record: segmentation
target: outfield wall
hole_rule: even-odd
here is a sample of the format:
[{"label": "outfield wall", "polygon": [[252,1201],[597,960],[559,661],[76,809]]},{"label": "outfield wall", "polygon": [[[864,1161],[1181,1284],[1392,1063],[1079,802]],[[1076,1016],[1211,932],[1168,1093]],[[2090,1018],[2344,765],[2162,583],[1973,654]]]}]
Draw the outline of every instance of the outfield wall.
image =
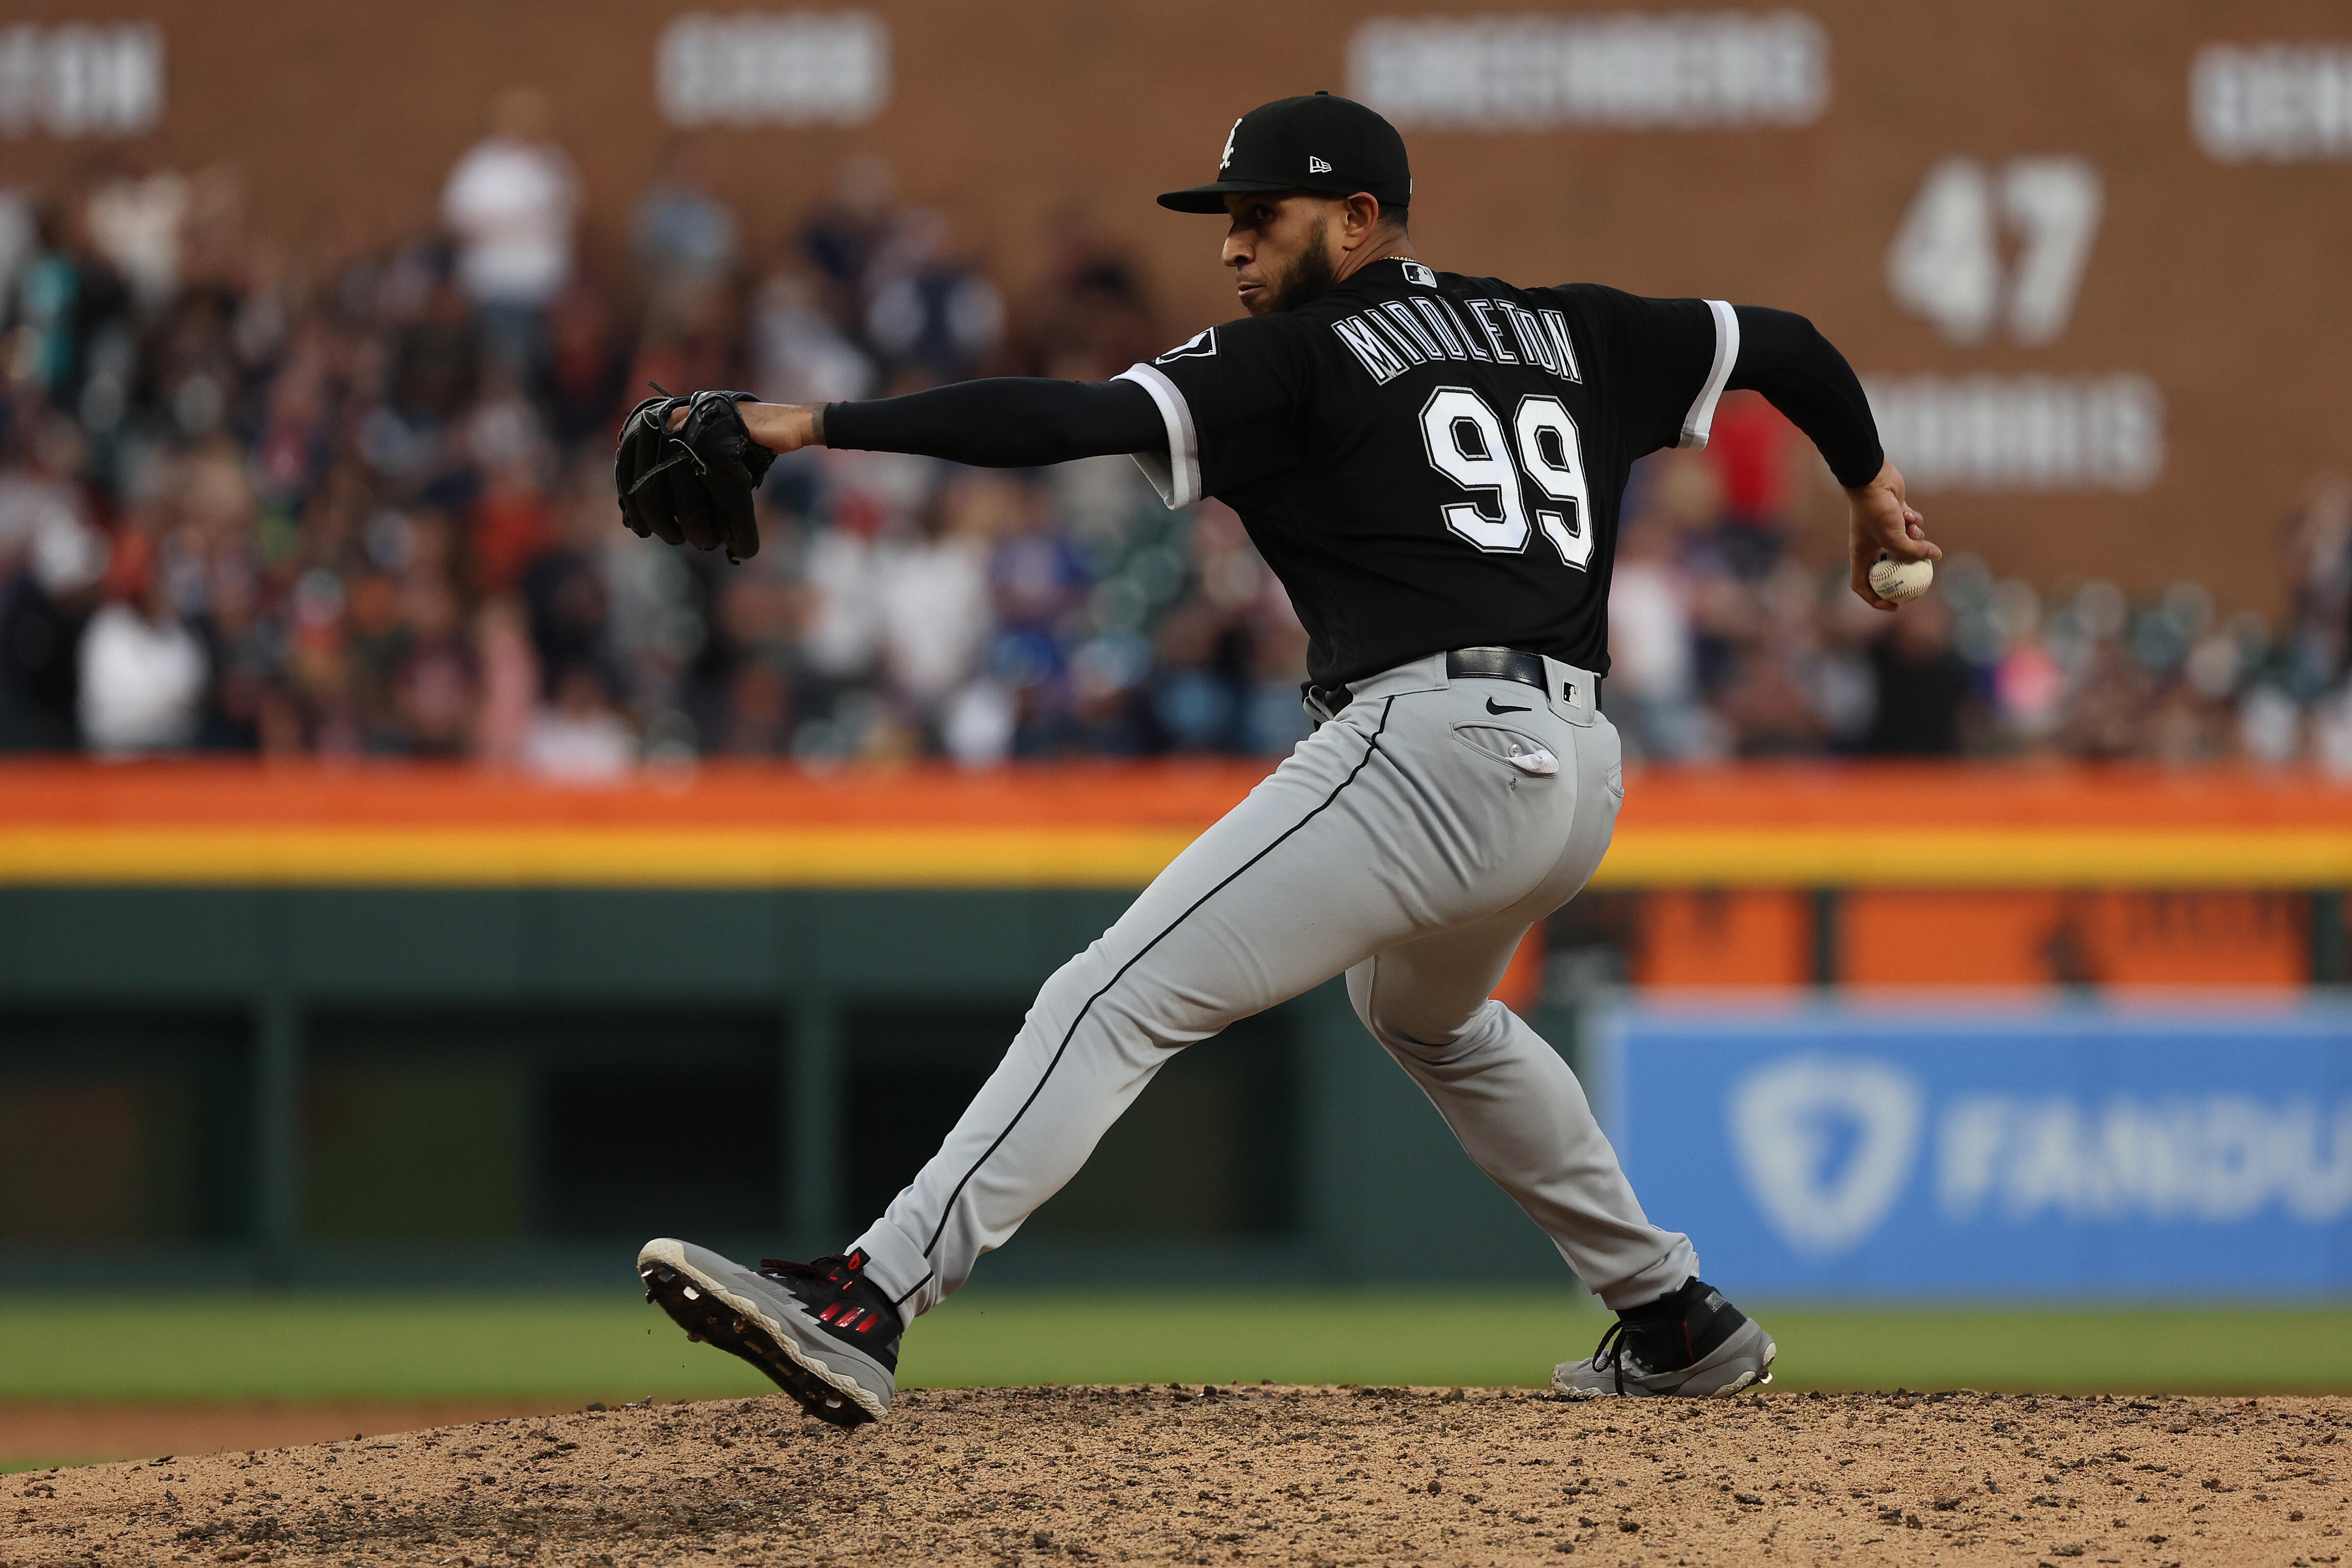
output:
[{"label": "outfield wall", "polygon": [[[587,792],[436,768],[270,768],[194,763],[0,768],[0,1236],[15,1241],[0,1281],[80,1278],[395,1281],[609,1277],[645,1235],[676,1229],[749,1251],[837,1248],[912,1172],[1000,1053],[1038,983],[1114,918],[1133,889],[1255,779],[1226,765],[830,775],[726,768]],[[1670,1137],[1645,1117],[1644,1071],[1671,1071],[1688,1037],[1627,1032],[1619,1071],[1580,1051],[1580,1026],[1620,985],[1712,970],[1722,1062],[1814,1030],[1843,1051],[1891,1015],[1789,1012],[1800,996],[1866,995],[1882,974],[2059,982],[2086,1009],[2151,979],[2201,984],[2196,1012],[2159,1003],[2172,1057],[2209,1073],[2211,1094],[2294,1094],[2236,1084],[2262,1018],[2341,979],[2352,831],[2340,791],[2311,779],[2134,773],[1815,768],[1640,776],[1600,883],[1550,923],[1506,983],[1511,999],[1608,1093],[1631,1092],[1633,1156],[1665,1222],[1689,1225],[1727,1268],[1783,1288],[1945,1289],[1933,1270],[1801,1269],[1769,1252],[1746,1174],[1691,1182],[1730,1158],[1716,1086]],[[1335,983],[1183,1054],[989,1274],[1003,1278],[1557,1278],[1549,1248],[1468,1164],[1426,1104],[1362,1033]],[[1834,1204],[1866,1132],[1853,1107],[1772,1143],[1793,1193]],[[2329,1116],[2352,1078],[2340,1021],[2317,1037],[2311,1183],[2347,1165]],[[2211,1280],[2058,1268],[2048,1247],[1988,1286],[2207,1289]],[[2016,1033],[1943,995],[1926,1009],[1941,1043],[1886,1046],[1958,1061]],[[2341,1239],[2328,1262],[2237,1276],[2247,1288],[2340,1288]],[[1893,800],[1930,827],[1905,841],[1855,830]],[[2053,1091],[1990,1081],[1970,1092],[2046,1099]]]}]

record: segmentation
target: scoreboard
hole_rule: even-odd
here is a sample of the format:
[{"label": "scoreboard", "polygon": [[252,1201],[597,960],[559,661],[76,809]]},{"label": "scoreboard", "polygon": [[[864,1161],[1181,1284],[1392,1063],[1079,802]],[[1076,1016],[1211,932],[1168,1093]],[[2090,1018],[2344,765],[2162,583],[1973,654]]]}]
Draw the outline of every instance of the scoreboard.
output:
[{"label": "scoreboard", "polygon": [[1817,5],[1777,12],[1420,17],[1360,28],[1352,81],[1403,110],[1426,199],[1425,246],[1451,262],[1456,229],[1472,229],[1497,268],[1525,279],[1559,272],[1654,293],[1721,295],[1805,311],[1848,352],[1864,376],[1888,445],[1942,541],[2042,584],[2104,576],[2137,593],[2193,578],[2228,608],[2281,609],[2280,524],[2333,474],[2352,470],[2352,305],[2342,293],[2352,232],[2352,12],[2256,1],[2235,5]]},{"label": "scoreboard", "polygon": [[1750,8],[1528,7],[1398,0],[1387,8],[1304,0],[1103,5],[1099,0],[877,0],[711,11],[632,0],[416,0],[399,7],[128,0],[0,26],[0,158],[10,178],[61,190],[115,170],[234,168],[255,223],[296,256],[345,250],[429,224],[441,182],[503,87],[541,87],[588,189],[587,246],[617,275],[629,205],[677,137],[706,138],[760,263],[855,157],[887,160],[901,197],[947,212],[961,244],[1015,290],[1050,265],[1051,219],[1077,204],[1144,262],[1171,343],[1232,312],[1212,221],[1160,212],[1151,194],[1206,177],[1234,116],[1263,99],[1322,88],[1364,97],[1401,123],[1415,161],[1414,240],[1434,265],[1536,284],[1589,278],[1646,293],[1720,297],[1806,312],[1853,359],[1939,540],[2041,583],[2104,576],[2137,593],[2195,578],[2227,609],[2280,610],[2279,525],[2330,475],[2352,470],[2352,11],[2311,0],[2092,0],[1895,6],[1835,0]]}]

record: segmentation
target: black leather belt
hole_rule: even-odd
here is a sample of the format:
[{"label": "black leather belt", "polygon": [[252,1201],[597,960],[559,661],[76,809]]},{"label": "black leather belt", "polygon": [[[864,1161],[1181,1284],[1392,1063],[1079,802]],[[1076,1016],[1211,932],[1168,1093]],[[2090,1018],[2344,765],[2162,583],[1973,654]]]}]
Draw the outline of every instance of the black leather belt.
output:
[{"label": "black leather belt", "polygon": [[1453,651],[1446,653],[1446,672],[1450,679],[1473,678],[1505,679],[1529,685],[1550,697],[1543,658],[1530,653],[1506,648],[1478,647]]},{"label": "black leather belt", "polygon": [[[1478,647],[1450,651],[1444,655],[1448,679],[1483,678],[1508,680],[1531,686],[1549,699],[1550,693],[1542,657],[1528,652],[1499,647]],[[1352,702],[1352,695],[1346,686],[1322,687],[1310,685],[1305,690],[1309,702],[1319,705],[1327,714],[1336,715]]]}]

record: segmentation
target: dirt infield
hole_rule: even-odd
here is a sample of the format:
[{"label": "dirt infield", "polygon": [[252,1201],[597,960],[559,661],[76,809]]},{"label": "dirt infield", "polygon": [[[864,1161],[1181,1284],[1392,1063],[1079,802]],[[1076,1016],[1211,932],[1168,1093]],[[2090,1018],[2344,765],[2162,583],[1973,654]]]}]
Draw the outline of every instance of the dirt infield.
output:
[{"label": "dirt infield", "polygon": [[1623,1565],[1812,1563],[2317,1565],[2341,1562],[2351,1509],[2352,1399],[2063,1398],[1954,1394],[1747,1396],[1727,1401],[1565,1403],[1522,1391],[1195,1387],[913,1391],[883,1424],[845,1433],[804,1418],[782,1397],[525,1417],[321,1446],[29,1473],[0,1480],[0,1564],[15,1568],[128,1563],[619,1564],[691,1560],[791,1564],[1110,1561],[1440,1565],[1579,1561]]},{"label": "dirt infield", "polygon": [[219,1405],[215,1403],[102,1405],[0,1404],[0,1468],[21,1464],[20,1456],[80,1460],[208,1453],[320,1443],[578,1408],[577,1398],[571,1401],[475,1399],[395,1403]]}]

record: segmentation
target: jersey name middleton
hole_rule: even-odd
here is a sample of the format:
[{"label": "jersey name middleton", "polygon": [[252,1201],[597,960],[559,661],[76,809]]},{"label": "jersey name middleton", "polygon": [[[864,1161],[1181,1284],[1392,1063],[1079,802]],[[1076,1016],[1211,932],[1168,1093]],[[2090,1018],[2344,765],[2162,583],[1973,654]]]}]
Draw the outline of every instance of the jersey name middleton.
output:
[{"label": "jersey name middleton", "polygon": [[1223,323],[1122,374],[1151,394],[1165,421],[1168,448],[1135,457],[1171,508],[1212,495],[1232,506],[1287,591],[1310,636],[1308,676],[1318,685],[1341,685],[1427,653],[1465,646],[1514,646],[1606,673],[1606,607],[1619,503],[1632,462],[1661,446],[1704,446],[1716,405],[1738,358],[1738,318],[1722,301],[1645,298],[1592,285],[1522,289],[1394,258],[1374,263],[1297,310]]},{"label": "jersey name middleton", "polygon": [[[1473,298],[1458,301],[1433,293],[1404,300],[1388,299],[1373,308],[1333,321],[1332,328],[1378,384],[1384,384],[1414,365],[1442,359],[1467,362],[1538,364],[1570,382],[1581,382],[1564,312],[1554,308],[1534,313],[1508,301]],[[1468,318],[1475,318],[1479,330],[1472,331]]]}]

